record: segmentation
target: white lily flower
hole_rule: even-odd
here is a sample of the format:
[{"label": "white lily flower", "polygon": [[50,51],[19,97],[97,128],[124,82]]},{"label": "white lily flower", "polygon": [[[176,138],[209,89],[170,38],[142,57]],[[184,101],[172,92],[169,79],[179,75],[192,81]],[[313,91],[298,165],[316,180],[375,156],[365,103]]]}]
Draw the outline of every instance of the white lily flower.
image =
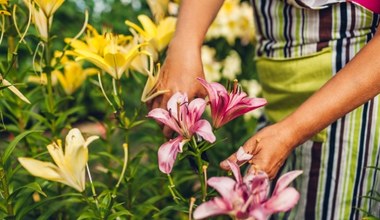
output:
[{"label": "white lily flower", "polygon": [[94,140],[98,139],[98,136],[91,136],[85,140],[79,130],[75,128],[70,130],[66,137],[65,148],[65,152],[63,152],[61,140],[47,146],[50,155],[55,163],[41,161],[31,158],[20,157],[18,160],[25,169],[33,175],[39,177],[49,180],[63,183],[81,192],[85,190],[85,170],[88,159],[88,145]]}]

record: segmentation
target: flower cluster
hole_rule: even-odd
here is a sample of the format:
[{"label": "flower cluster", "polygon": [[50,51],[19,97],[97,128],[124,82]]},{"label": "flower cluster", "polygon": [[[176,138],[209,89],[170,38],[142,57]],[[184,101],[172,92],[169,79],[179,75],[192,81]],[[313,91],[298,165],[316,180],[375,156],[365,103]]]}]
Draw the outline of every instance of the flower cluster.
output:
[{"label": "flower cluster", "polygon": [[160,170],[164,173],[170,173],[172,169],[178,153],[182,151],[183,147],[194,135],[198,135],[211,144],[216,140],[211,128],[219,128],[235,118],[266,104],[266,100],[261,98],[250,98],[243,92],[238,89],[237,81],[235,81],[232,91],[228,92],[225,87],[218,83],[209,83],[203,79],[199,78],[199,82],[204,86],[207,91],[211,110],[212,123],[212,127],[208,121],[201,118],[207,103],[204,99],[198,98],[193,100],[189,103],[187,95],[178,92],[173,95],[168,102],[167,109],[157,108],[149,112],[148,116],[167,126],[177,133],[177,137],[162,145],[158,151],[159,165]]},{"label": "flower cluster", "polygon": [[222,77],[228,80],[232,80],[237,78],[237,77],[241,72],[241,59],[239,55],[236,51],[231,49],[228,55],[225,59],[220,61],[215,58],[216,54],[216,49],[205,45],[202,48],[202,60],[205,76],[208,81],[221,81]]},{"label": "flower cluster", "polygon": [[227,214],[238,219],[247,219],[264,220],[268,218],[271,214],[275,213],[288,211],[296,205],[300,196],[296,189],[288,186],[294,179],[302,173],[302,171],[292,171],[285,174],[279,178],[273,192],[271,197],[268,197],[269,191],[269,180],[266,174],[262,172],[255,174],[250,172],[242,178],[238,164],[233,163],[229,163],[232,172],[236,180],[228,177],[213,177],[208,180],[208,185],[209,185],[217,190],[221,196],[213,199],[200,205],[194,212],[194,219],[201,219],[217,215]]},{"label": "flower cluster", "polygon": [[144,47],[144,50],[148,51],[153,57],[155,61],[157,61],[159,52],[166,48],[170,41],[174,33],[176,21],[176,17],[166,17],[159,21],[157,25],[146,15],[141,15],[137,17],[143,28],[140,28],[139,26],[128,20],[124,22],[140,35],[134,36],[141,42],[145,42],[149,43]]},{"label": "flower cluster", "polygon": [[139,53],[139,49],[142,45],[135,42],[131,36],[115,35],[111,33],[107,33],[104,35],[99,34],[92,26],[88,26],[88,30],[85,37],[84,41],[68,38],[64,41],[69,44],[74,48],[70,54],[75,56],[79,59],[83,59],[88,61],[92,63],[109,74],[116,79],[120,79],[123,73],[129,68],[132,61]]},{"label": "flower cluster", "polygon": [[227,0],[223,5],[216,18],[209,29],[206,36],[207,39],[225,38],[230,45],[234,44],[236,39],[240,39],[243,44],[247,44],[253,40],[254,36],[253,15],[251,6],[246,2],[240,2],[240,0]]},{"label": "flower cluster", "polygon": [[[188,97],[184,94],[178,92],[173,95],[168,102],[167,109],[156,108],[149,112],[148,117],[152,118],[165,125],[177,133],[177,137],[161,145],[158,151],[159,169],[164,173],[171,174],[178,153],[183,152],[185,145],[195,136],[202,138],[201,140],[211,143],[217,140],[211,128],[217,129],[239,116],[262,106],[266,104],[266,100],[259,98],[249,98],[246,93],[240,90],[236,80],[231,92],[218,83],[208,83],[205,79],[198,78],[199,82],[204,86],[207,91],[211,110],[212,124],[212,128],[208,121],[201,118],[207,103],[204,99],[197,98],[189,102]],[[217,197],[202,204],[196,208],[193,215],[194,219],[202,219],[212,216],[226,214],[239,219],[249,219],[266,220],[271,214],[290,210],[298,202],[299,194],[294,188],[287,186],[303,171],[293,171],[284,175],[279,179],[271,197],[268,197],[269,189],[269,181],[268,177],[264,172],[252,173],[248,173],[244,178],[241,176],[239,167],[236,163],[228,162],[236,180],[228,177],[213,177],[207,180],[208,185],[214,188],[220,193],[221,197]],[[252,158],[252,155],[245,153],[241,146],[237,153],[238,161],[246,161]],[[194,151],[199,162],[199,154],[204,150],[196,145],[188,149],[196,150]],[[198,170],[203,163],[198,163]],[[202,181],[202,175],[199,180]],[[205,194],[202,199],[205,200]]]}]

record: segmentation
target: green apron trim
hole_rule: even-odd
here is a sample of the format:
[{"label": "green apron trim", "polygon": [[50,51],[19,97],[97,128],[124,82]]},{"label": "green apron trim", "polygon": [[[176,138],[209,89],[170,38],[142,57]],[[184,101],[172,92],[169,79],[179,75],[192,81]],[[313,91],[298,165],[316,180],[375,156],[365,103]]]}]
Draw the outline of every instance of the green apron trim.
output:
[{"label": "green apron trim", "polygon": [[[274,123],[281,120],[291,113],[316,91],[330,79],[332,75],[332,60],[331,62],[332,53],[330,48],[327,48],[321,51],[310,55],[297,58],[265,58],[261,57],[256,60],[258,75],[263,91],[263,97],[269,102],[265,107],[266,115],[270,122]],[[326,140],[327,132],[323,130],[312,138],[312,140],[322,142]]]}]

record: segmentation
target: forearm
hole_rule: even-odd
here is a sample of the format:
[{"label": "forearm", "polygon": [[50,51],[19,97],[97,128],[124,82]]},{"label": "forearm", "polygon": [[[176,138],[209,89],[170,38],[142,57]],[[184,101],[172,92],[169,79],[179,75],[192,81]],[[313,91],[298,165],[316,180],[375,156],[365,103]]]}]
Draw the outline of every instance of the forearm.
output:
[{"label": "forearm", "polygon": [[281,122],[285,126],[292,131],[294,140],[291,145],[295,146],[303,142],[338,119],[375,96],[380,93],[380,62],[377,57],[380,57],[380,33],[377,33],[375,37],[342,69],[318,91],[304,103],[292,114]]},{"label": "forearm", "polygon": [[178,44],[189,46],[194,46],[201,47],[207,30],[214,19],[216,15],[224,1],[225,0],[182,0],[181,2],[176,29],[172,42],[178,42]]}]

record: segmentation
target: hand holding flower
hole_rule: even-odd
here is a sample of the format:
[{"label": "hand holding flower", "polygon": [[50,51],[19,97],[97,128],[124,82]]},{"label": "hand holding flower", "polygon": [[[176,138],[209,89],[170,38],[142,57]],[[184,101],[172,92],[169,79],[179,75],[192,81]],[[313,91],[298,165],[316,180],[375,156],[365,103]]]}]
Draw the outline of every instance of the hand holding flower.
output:
[{"label": "hand holding flower", "polygon": [[[248,153],[253,155],[252,159],[248,161],[255,166],[251,166],[251,172],[256,171],[253,169],[258,169],[263,171],[267,173],[270,179],[274,178],[285,161],[289,155],[296,145],[296,143],[293,143],[294,137],[290,128],[283,127],[281,123],[278,123],[267,127],[263,129],[258,132],[245,142],[243,146],[244,152]],[[228,163],[228,161],[233,162],[240,164],[246,161],[238,160],[238,150],[227,159],[221,162],[220,167],[226,170],[230,170]]]},{"label": "hand holding flower", "polygon": [[[160,73],[156,90],[170,90],[170,91],[157,97],[148,103],[147,104],[150,109],[159,108],[165,108],[167,103],[171,96],[177,92],[186,93],[190,101],[196,98],[204,98],[206,95],[205,91],[201,84],[197,81],[197,77],[204,78],[204,75],[201,60],[200,49],[184,45],[183,43],[177,45],[173,40],[169,47],[168,53]],[[166,126],[163,126],[163,132],[166,138],[171,138],[173,130]]]}]

